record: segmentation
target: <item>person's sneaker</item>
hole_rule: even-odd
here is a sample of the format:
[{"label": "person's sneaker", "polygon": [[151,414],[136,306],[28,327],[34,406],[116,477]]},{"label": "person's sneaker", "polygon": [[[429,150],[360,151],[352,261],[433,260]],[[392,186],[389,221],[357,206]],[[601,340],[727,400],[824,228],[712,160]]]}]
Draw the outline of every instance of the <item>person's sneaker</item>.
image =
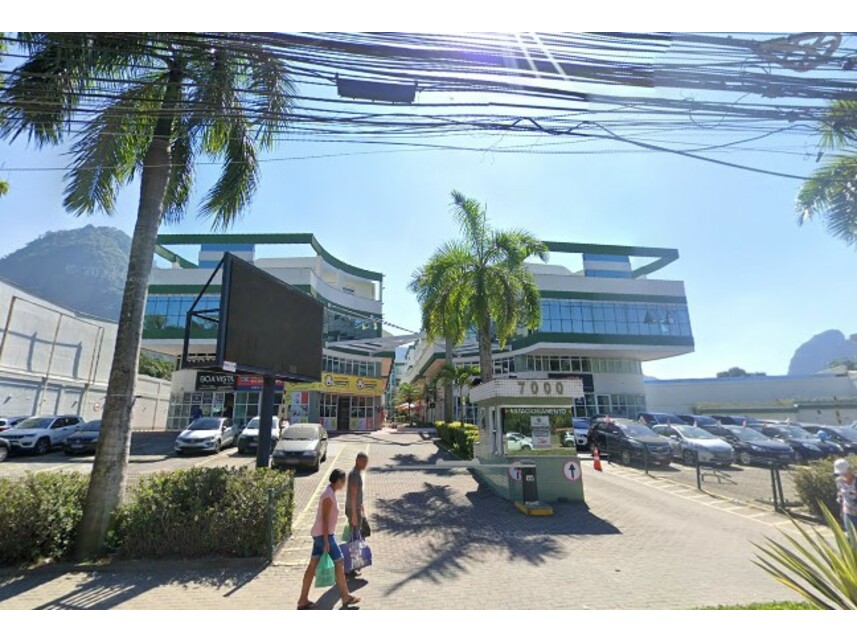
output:
[{"label": "person's sneaker", "polygon": [[346,577],[352,579],[359,577],[362,573],[358,570],[355,570],[350,572],[346,573]]}]

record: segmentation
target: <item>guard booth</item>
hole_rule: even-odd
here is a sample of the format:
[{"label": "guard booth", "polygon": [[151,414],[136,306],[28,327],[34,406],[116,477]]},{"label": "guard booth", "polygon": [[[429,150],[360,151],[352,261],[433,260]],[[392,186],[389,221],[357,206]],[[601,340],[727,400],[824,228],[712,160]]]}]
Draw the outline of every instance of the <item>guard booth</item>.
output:
[{"label": "guard booth", "polygon": [[474,458],[482,464],[508,464],[508,467],[475,468],[474,473],[500,495],[515,502],[522,502],[533,493],[531,478],[523,479],[522,466],[528,473],[534,465],[538,500],[544,503],[584,501],[582,470],[573,439],[573,400],[584,396],[582,381],[578,379],[550,380],[524,379],[502,379],[480,384],[470,390],[470,400],[478,406],[479,441],[474,446]]}]

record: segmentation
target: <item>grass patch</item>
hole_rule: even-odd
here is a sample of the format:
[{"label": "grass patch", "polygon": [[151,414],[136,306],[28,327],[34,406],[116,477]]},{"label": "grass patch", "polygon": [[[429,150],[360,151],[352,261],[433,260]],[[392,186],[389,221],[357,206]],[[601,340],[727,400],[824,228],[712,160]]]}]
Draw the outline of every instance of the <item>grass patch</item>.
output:
[{"label": "grass patch", "polygon": [[732,605],[720,605],[709,607],[697,608],[703,610],[812,610],[817,609],[809,603],[798,601],[772,601],[770,602],[763,602]]}]

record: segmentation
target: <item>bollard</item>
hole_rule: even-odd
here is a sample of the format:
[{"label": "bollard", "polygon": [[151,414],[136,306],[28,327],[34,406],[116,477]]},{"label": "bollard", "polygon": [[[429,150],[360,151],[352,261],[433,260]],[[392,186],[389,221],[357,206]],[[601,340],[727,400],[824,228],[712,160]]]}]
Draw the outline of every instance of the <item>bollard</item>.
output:
[{"label": "bollard", "polygon": [[643,448],[643,454],[645,474],[648,475],[649,473],[649,453],[648,449],[645,445]]},{"label": "bollard", "polygon": [[698,490],[702,491],[702,475],[701,473],[700,458],[695,456],[694,460],[696,475],[697,486]]}]

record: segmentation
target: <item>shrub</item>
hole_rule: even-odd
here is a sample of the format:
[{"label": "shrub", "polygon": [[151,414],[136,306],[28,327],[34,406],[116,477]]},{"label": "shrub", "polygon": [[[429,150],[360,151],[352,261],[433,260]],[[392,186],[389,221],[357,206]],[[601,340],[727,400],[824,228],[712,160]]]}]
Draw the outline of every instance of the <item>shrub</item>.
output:
[{"label": "shrub", "polygon": [[60,559],[70,554],[81,521],[88,482],[87,475],[52,472],[30,474],[25,479],[0,479],[0,556],[0,565],[15,565],[31,563],[45,558]]},{"label": "shrub", "polygon": [[472,459],[473,455],[473,443],[478,440],[479,430],[475,425],[458,422],[447,423],[443,422],[435,422],[435,427],[437,428],[438,436],[443,443],[455,453],[466,459]]},{"label": "shrub", "polygon": [[[801,500],[816,517],[823,518],[823,514],[820,509],[820,505],[824,507],[834,515],[839,515],[841,511],[836,499],[836,489],[831,460],[815,461],[807,466],[797,467],[792,474],[798,496]],[[857,468],[857,457],[852,457],[847,459]]]},{"label": "shrub", "polygon": [[275,489],[274,538],[277,543],[290,533],[293,508],[293,475],[289,472],[241,468],[197,468],[154,474],[141,481],[132,498],[118,510],[112,539],[121,556],[132,558],[158,558],[243,557],[264,556],[267,552],[267,507],[268,489]]}]

